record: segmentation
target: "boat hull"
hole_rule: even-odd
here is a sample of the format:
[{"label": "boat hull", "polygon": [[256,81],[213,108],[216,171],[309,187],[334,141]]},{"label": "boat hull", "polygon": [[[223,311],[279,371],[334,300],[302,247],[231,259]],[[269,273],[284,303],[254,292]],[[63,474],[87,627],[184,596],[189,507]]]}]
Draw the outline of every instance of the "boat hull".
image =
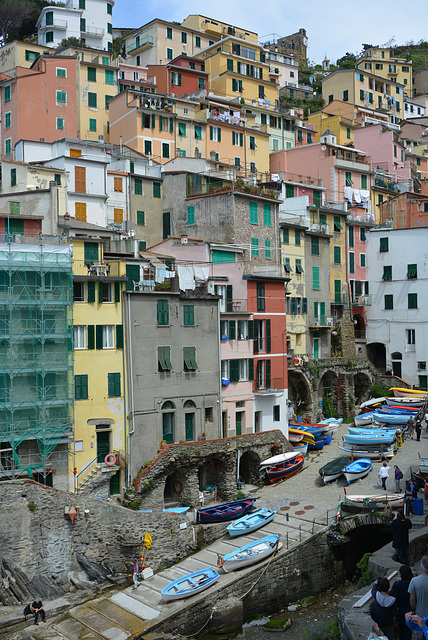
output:
[{"label": "boat hull", "polygon": [[346,494],[344,502],[345,505],[351,505],[357,509],[367,509],[366,505],[367,501],[374,503],[379,510],[388,507],[393,507],[397,508],[404,504],[404,494],[392,494],[370,495],[350,495]]},{"label": "boat hull", "polygon": [[354,417],[354,422],[357,427],[360,426],[367,424],[371,424],[372,422],[373,416],[373,412],[368,412]]},{"label": "boat hull", "polygon": [[343,474],[347,480],[348,484],[366,476],[373,469],[371,459],[363,458],[364,459],[357,460],[351,463],[343,469]]},{"label": "boat hull", "polygon": [[276,514],[276,511],[263,508],[236,520],[234,522],[227,526],[227,530],[232,538],[250,533],[262,527],[273,520]]},{"label": "boat hull", "polygon": [[378,445],[382,444],[387,445],[392,444],[396,436],[395,432],[392,434],[357,434],[351,433],[343,435],[343,441],[347,444],[357,446],[374,445]]},{"label": "boat hull", "polygon": [[377,449],[373,450],[369,449],[364,449],[349,445],[346,446],[338,446],[339,450],[344,454],[357,459],[368,458],[372,460],[379,460],[392,457],[394,454],[394,447],[386,447],[382,450]]},{"label": "boat hull", "polygon": [[291,460],[295,459],[298,454],[294,451],[288,452],[277,455],[267,459],[260,463],[260,470],[273,466],[276,464],[285,463]]},{"label": "boat hull", "polygon": [[197,523],[205,524],[229,521],[240,517],[244,515],[252,508],[255,500],[253,499],[245,499],[219,505],[198,510],[196,520]]},{"label": "boat hull", "polygon": [[422,392],[417,390],[413,390],[404,388],[391,388],[390,391],[393,391],[395,397],[419,397],[424,399],[427,397],[427,393]]},{"label": "boat hull", "polygon": [[298,453],[302,455],[304,455],[307,453],[308,447],[308,443],[303,444],[293,445],[294,450]]},{"label": "boat hull", "polygon": [[267,470],[266,473],[267,479],[272,483],[276,481],[290,477],[296,474],[302,469],[304,461],[304,455],[300,455],[294,460],[289,462],[282,466],[278,465]]},{"label": "boat hull", "polygon": [[186,598],[197,594],[211,586],[220,576],[213,568],[208,567],[186,575],[168,584],[161,592],[162,599],[167,602],[180,599]]},{"label": "boat hull", "polygon": [[342,456],[331,461],[319,469],[319,474],[322,478],[325,485],[326,484],[335,480],[341,476],[343,472],[343,468],[349,465],[349,457]]},{"label": "boat hull", "polygon": [[262,561],[274,554],[278,550],[279,544],[279,535],[270,535],[248,544],[237,550],[223,556],[219,556],[219,564],[222,564],[223,571],[228,572],[240,569]]}]

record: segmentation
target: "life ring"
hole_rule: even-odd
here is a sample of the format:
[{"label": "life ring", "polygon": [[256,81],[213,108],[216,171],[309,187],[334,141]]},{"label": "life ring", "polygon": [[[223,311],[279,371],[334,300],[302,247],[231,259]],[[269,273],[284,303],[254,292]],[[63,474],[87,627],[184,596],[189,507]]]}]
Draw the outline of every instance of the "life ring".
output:
[{"label": "life ring", "polygon": [[224,559],[222,555],[218,555],[217,560],[217,564],[219,568],[222,568],[224,564]]},{"label": "life ring", "polygon": [[176,494],[181,494],[183,489],[183,486],[181,482],[177,480],[176,482],[175,480],[173,487]]},{"label": "life ring", "polygon": [[114,466],[116,463],[116,454],[112,453],[110,453],[105,456],[105,460],[104,461],[107,466]]},{"label": "life ring", "polygon": [[299,359],[296,355],[294,358],[294,362],[297,364],[299,360]]},{"label": "life ring", "polygon": [[214,460],[213,465],[213,466],[215,470],[219,470],[220,466],[220,464],[218,460]]}]

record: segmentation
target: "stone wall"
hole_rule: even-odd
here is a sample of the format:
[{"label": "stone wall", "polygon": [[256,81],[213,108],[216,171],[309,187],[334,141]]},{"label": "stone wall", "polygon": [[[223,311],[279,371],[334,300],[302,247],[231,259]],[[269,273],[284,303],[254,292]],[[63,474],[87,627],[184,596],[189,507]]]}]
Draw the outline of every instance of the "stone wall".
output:
[{"label": "stone wall", "polygon": [[354,324],[347,311],[345,310],[344,314],[340,322],[341,334],[341,342],[342,356],[345,358],[349,358],[355,361],[356,355],[356,348],[355,341]]}]

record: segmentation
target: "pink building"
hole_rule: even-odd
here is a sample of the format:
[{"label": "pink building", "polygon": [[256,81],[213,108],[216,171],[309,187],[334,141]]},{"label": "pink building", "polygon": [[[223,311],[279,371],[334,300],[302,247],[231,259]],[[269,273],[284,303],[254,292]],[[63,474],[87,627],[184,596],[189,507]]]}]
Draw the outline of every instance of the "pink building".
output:
[{"label": "pink building", "polygon": [[76,71],[76,56],[41,55],[30,68],[16,67],[16,77],[5,79],[0,82],[2,123],[1,128],[1,151],[6,157],[11,156],[15,144],[19,139],[34,140],[43,139],[47,142],[52,142],[60,138],[77,138]]},{"label": "pink building", "polygon": [[380,169],[389,173],[396,173],[404,179],[411,179],[410,166],[410,162],[405,157],[406,149],[397,132],[381,124],[356,128],[354,132],[354,139],[356,147],[363,150],[368,155],[372,158],[373,169]]}]

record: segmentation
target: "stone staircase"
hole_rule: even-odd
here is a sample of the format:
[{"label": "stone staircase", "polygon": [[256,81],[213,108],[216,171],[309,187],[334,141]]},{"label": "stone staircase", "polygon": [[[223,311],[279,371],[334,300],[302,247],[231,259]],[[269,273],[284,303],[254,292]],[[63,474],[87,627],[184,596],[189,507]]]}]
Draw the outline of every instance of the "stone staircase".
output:
[{"label": "stone staircase", "polygon": [[[97,463],[80,484],[77,489],[77,495],[87,495],[94,496],[97,490],[101,486],[108,485],[111,477],[115,474],[120,467],[116,465],[112,466],[107,466],[103,463]],[[109,490],[106,486],[104,493],[107,499],[109,495]]]}]

